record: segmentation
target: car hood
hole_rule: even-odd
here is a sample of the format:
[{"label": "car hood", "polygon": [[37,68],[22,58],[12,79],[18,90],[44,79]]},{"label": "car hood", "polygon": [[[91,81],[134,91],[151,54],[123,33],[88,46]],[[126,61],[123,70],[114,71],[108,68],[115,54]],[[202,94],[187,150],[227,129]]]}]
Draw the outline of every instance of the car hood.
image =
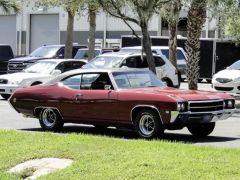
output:
[{"label": "car hood", "polygon": [[39,57],[25,56],[26,57],[22,57],[14,58],[8,61],[11,61],[9,62],[20,61],[27,62],[31,61],[35,62],[34,61],[42,59],[49,59],[45,57]]},{"label": "car hood", "polygon": [[157,88],[153,87],[155,88],[140,88],[135,90],[134,93],[145,94],[160,95],[160,96],[164,95],[175,101],[191,101],[206,100],[225,99],[233,99],[231,96],[224,93],[220,93],[208,91],[199,91],[187,90],[171,88],[168,87],[164,88]]},{"label": "car hood", "polygon": [[214,79],[217,78],[223,78],[234,79],[240,77],[240,70],[236,70],[227,69],[220,71],[214,75]]},{"label": "car hood", "polygon": [[34,79],[41,80],[41,78],[51,77],[50,76],[49,74],[31,73],[19,72],[18,72],[19,73],[14,73],[10,74],[0,75],[0,79],[5,79],[11,82],[14,81],[22,82],[20,81],[24,80],[29,79]]}]

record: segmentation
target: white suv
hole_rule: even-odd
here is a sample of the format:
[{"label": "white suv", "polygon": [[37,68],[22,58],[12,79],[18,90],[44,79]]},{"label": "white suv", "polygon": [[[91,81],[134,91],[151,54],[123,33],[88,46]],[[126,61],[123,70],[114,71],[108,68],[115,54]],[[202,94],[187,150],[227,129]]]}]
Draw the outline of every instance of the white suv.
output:
[{"label": "white suv", "polygon": [[[182,80],[186,79],[186,70],[187,66],[186,61],[186,53],[183,48],[179,47],[177,47],[177,55],[176,53],[177,59],[177,69],[178,67],[179,74]],[[169,46],[151,46],[152,52],[157,54],[166,56],[168,60],[169,58]],[[127,47],[121,48],[119,52],[136,52],[141,53],[142,49],[142,46],[134,46],[130,47]]]},{"label": "white suv", "polygon": [[[98,56],[93,59],[87,64],[82,67],[85,68],[148,68],[148,64],[145,56],[142,61],[141,54],[142,53],[107,53]],[[158,55],[154,55],[156,70],[157,76],[162,80],[170,87],[179,87],[180,84],[178,80],[178,74],[176,69],[165,56]]]}]

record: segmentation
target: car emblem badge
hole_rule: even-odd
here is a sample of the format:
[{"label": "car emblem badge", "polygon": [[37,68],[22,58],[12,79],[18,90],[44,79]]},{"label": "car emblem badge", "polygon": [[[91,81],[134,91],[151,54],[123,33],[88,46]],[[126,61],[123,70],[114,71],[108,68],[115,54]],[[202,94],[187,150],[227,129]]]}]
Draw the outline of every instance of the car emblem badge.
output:
[{"label": "car emblem badge", "polygon": [[15,68],[18,66],[15,64],[12,66]]}]

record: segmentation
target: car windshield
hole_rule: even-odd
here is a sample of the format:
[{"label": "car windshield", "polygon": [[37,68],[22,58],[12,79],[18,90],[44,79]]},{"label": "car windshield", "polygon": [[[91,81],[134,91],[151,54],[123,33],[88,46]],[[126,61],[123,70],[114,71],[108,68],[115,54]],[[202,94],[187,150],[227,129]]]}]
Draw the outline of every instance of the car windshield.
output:
[{"label": "car windshield", "polygon": [[24,72],[31,73],[49,74],[53,71],[56,66],[57,62],[47,61],[40,61],[30,66],[24,70]]},{"label": "car windshield", "polygon": [[32,52],[29,56],[32,57],[44,57],[49,58],[54,57],[59,49],[59,47],[51,47],[43,46],[39,48],[38,48]]},{"label": "car windshield", "polygon": [[[79,49],[76,54],[74,58],[75,59],[88,59],[88,49],[82,50],[84,49]],[[95,50],[95,56],[93,57],[95,57],[100,54],[100,50]]]},{"label": "car windshield", "polygon": [[229,68],[230,69],[236,70],[240,70],[240,60],[232,64]]},{"label": "car windshield", "polygon": [[128,48],[130,49],[127,48],[125,49],[120,49],[119,53],[120,52],[133,53],[141,53],[142,51],[142,49],[132,49]]},{"label": "car windshield", "polygon": [[150,71],[140,71],[134,72],[134,71],[132,72],[117,72],[113,73],[113,76],[116,83],[119,89],[128,89],[137,88],[156,87],[163,87],[167,86]]},{"label": "car windshield", "polygon": [[87,64],[82,67],[84,68],[115,68],[119,67],[121,62],[122,62],[123,57],[106,56],[99,56],[97,57],[92,60]]},{"label": "car windshield", "polygon": [[[177,60],[185,60],[185,57],[182,51],[181,50],[177,50]],[[162,54],[166,56],[168,60],[169,58],[169,49],[161,49]]]}]

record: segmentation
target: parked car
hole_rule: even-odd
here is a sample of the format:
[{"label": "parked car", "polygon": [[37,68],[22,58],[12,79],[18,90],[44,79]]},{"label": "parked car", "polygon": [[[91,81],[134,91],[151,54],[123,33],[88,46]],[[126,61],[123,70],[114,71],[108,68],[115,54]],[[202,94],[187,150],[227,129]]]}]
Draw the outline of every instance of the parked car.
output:
[{"label": "parked car", "polygon": [[168,87],[149,70],[129,69],[119,69],[84,69],[71,71],[64,73],[45,84],[26,88],[18,89],[11,97],[9,101],[16,111],[30,117],[39,118],[40,126],[45,130],[57,131],[62,129],[64,123],[77,123],[90,124],[104,128],[110,126],[134,128],[140,137],[147,138],[153,138],[163,134],[165,129],[175,130],[185,127],[195,136],[208,136],[214,129],[216,121],[226,119],[231,116],[235,109],[234,105],[235,103],[234,98],[224,93],[193,91],[181,90]]},{"label": "parked car", "polygon": [[215,90],[224,92],[233,93],[240,93],[240,60],[238,60],[230,66],[224,70],[220,71],[213,76],[212,81],[212,85]]},{"label": "parked car", "polygon": [[9,59],[12,59],[14,56],[12,49],[10,45],[0,44],[0,74],[6,74],[7,72],[7,67]]},{"label": "parked car", "polygon": [[[177,66],[179,75],[179,79],[181,80],[185,80],[186,78],[186,70],[187,66],[186,61],[186,54],[183,48],[179,47],[177,47],[177,55],[176,53],[177,59]],[[152,46],[152,52],[157,54],[166,56],[168,60],[169,58],[169,46]],[[142,46],[134,46],[130,47],[127,47],[121,48],[119,52],[139,52],[139,54],[142,50]]]},{"label": "parked car", "polygon": [[47,59],[49,60],[45,60],[39,61],[25,69],[24,71],[10,74],[0,75],[0,94],[4,99],[8,99],[15,90],[19,88],[37,85],[43,83],[47,81],[53,77],[64,72],[75,69],[80,68],[87,62],[83,60],[70,60],[64,59],[60,60],[52,59]]},{"label": "parked car", "polygon": [[[74,58],[75,59],[84,59],[88,60],[88,48],[81,48],[83,49],[79,49],[76,54]],[[95,57],[99,55],[111,52],[118,52],[119,50],[120,49],[112,48],[103,48],[101,49],[95,49],[95,54],[94,58]]]},{"label": "parked car", "polygon": [[[45,59],[53,59],[51,58],[58,59],[63,59],[64,57],[64,53],[65,45],[45,45],[40,47],[35,50],[28,56],[16,58],[9,60],[8,67],[8,73],[12,73],[21,71],[27,67],[27,66],[32,64],[36,62],[37,61]],[[85,48],[87,46],[79,45],[75,45],[74,43],[73,47],[72,56],[73,58],[77,52],[77,50],[81,48]]]},{"label": "parked car", "polygon": [[[85,68],[148,68],[148,64],[145,56],[142,61],[142,58],[141,53],[108,53],[106,54],[100,55],[93,59],[87,64],[82,67]],[[180,83],[178,79],[178,74],[176,68],[169,62],[165,56],[158,55],[154,55],[156,70],[157,76],[165,82],[170,87],[179,87]]]}]

